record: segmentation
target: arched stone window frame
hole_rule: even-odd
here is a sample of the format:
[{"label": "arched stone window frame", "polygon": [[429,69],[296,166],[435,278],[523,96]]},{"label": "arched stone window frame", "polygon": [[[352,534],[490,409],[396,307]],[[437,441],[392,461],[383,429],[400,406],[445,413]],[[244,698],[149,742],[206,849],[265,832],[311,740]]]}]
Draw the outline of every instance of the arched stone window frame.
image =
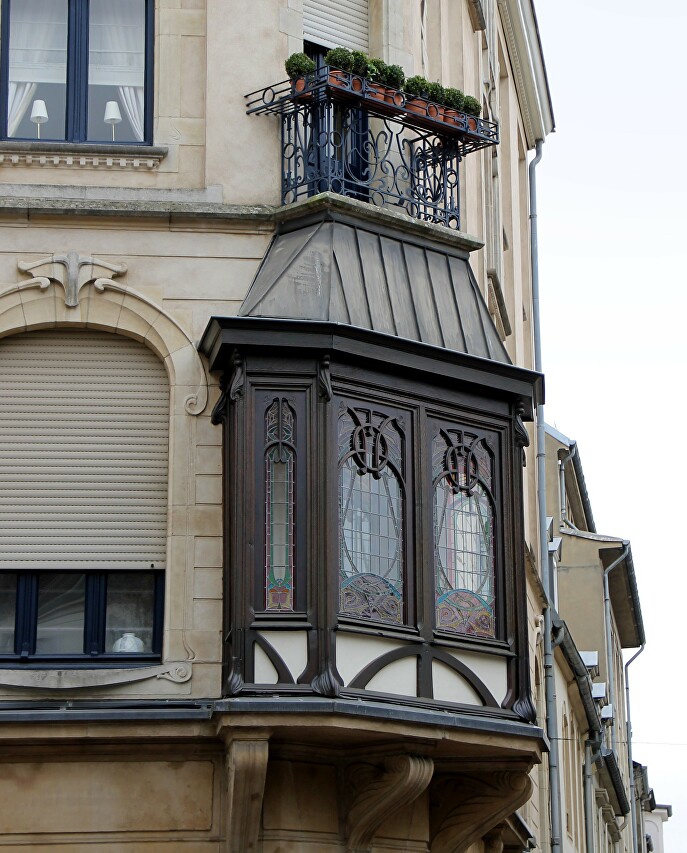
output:
[{"label": "arched stone window frame", "polygon": [[[188,501],[186,484],[190,478],[189,453],[182,450],[179,442],[192,442],[191,431],[183,425],[189,417],[196,418],[204,413],[208,400],[208,387],[204,364],[191,339],[171,315],[139,291],[111,278],[126,271],[126,266],[78,256],[81,274],[73,278],[59,259],[67,256],[52,256],[41,261],[19,262],[19,269],[34,276],[0,289],[0,338],[40,329],[95,329],[129,337],[142,342],[163,362],[169,379],[170,393],[170,441],[168,488],[170,509],[182,494]],[[193,572],[192,536],[178,534],[170,512],[168,527],[167,564],[170,577],[177,566],[177,579],[166,584],[162,663],[158,666],[133,667],[126,669],[43,669],[30,671],[0,670],[0,692],[5,685],[11,688],[15,697],[22,694],[15,689],[56,691],[80,690],[80,695],[88,697],[90,688],[110,687],[128,695],[188,695],[188,684],[192,679],[195,654],[191,638],[193,599],[188,580]],[[173,597],[181,606],[170,607]]]}]

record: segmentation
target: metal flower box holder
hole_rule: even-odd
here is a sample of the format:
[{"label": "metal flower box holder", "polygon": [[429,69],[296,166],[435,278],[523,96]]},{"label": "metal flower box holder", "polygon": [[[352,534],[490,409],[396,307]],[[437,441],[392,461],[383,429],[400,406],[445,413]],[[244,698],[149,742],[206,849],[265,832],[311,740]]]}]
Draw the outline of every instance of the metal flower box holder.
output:
[{"label": "metal flower box holder", "polygon": [[380,85],[359,76],[323,66],[311,75],[281,82],[246,96],[248,114],[272,113],[280,116],[282,157],[282,205],[327,191],[369,202],[378,206],[391,206],[417,219],[459,229],[459,162],[467,154],[498,143],[498,127],[496,123],[448,109],[425,99],[412,98],[399,90]]}]

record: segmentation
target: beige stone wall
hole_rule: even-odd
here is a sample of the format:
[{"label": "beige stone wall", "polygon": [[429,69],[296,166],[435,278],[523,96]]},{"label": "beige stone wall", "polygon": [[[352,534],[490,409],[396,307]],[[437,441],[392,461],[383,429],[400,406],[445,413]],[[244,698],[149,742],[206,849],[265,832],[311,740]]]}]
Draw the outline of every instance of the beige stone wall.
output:
[{"label": "beige stone wall", "polygon": [[[144,681],[122,675],[117,684],[93,673],[76,692],[80,697],[113,696],[219,697],[220,693],[222,586],[222,429],[211,425],[209,415],[217,395],[216,378],[208,377],[194,346],[212,314],[233,314],[243,298],[268,243],[270,232],[255,225],[206,223],[200,230],[194,221],[172,223],[167,219],[36,217],[6,217],[0,232],[0,337],[36,328],[96,328],[143,340],[164,362],[170,378],[171,398],[168,545],[163,673],[154,668]],[[77,308],[65,307],[63,287],[56,280],[46,288],[20,286],[32,278],[18,269],[18,261],[29,262],[71,250],[128,268],[126,272],[101,293],[89,282],[82,287]],[[46,682],[31,675],[0,671],[0,695],[15,698],[48,698],[80,684],[76,675],[45,687]]]}]

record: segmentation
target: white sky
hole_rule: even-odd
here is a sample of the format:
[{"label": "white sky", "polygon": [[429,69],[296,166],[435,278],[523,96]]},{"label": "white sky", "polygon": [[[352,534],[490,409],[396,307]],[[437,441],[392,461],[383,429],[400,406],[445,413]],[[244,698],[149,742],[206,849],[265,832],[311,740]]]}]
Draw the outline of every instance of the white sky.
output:
[{"label": "white sky", "polygon": [[634,759],[646,764],[658,803],[672,803],[675,816],[665,825],[666,853],[687,850],[687,687],[680,653],[687,616],[686,543],[681,534],[687,525],[687,432],[685,396],[687,353],[684,330],[687,305],[687,97],[685,63],[687,48],[687,4],[682,0],[650,4],[642,0],[535,0],[558,130],[547,139],[537,174],[542,305],[543,358],[547,389],[546,420],[577,441],[598,532],[631,540],[647,638],[647,649],[630,668]]}]

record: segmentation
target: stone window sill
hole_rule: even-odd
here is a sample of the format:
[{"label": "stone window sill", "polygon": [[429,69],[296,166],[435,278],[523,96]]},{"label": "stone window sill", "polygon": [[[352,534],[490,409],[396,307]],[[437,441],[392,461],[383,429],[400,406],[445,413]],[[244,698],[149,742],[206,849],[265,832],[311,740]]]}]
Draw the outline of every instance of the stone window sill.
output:
[{"label": "stone window sill", "polygon": [[131,145],[29,141],[0,141],[0,166],[77,168],[116,170],[143,170],[148,171],[157,168],[168,152],[167,146]]}]

